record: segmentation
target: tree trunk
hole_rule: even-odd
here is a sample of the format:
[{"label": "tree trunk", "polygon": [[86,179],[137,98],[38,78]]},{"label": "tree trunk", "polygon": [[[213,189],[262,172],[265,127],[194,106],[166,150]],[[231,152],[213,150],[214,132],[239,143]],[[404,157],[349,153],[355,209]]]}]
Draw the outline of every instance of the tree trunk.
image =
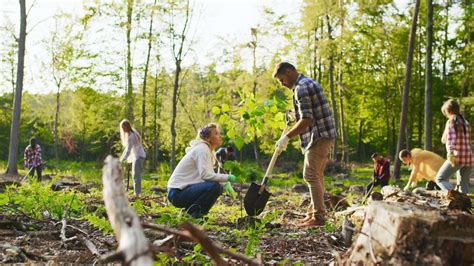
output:
[{"label": "tree trunk", "polygon": [[154,115],[153,120],[153,149],[152,147],[153,152],[151,156],[151,163],[150,170],[152,171],[156,171],[158,163],[159,151],[159,132],[157,123],[158,115],[158,79],[159,71],[157,70],[156,72],[154,88],[153,115]]},{"label": "tree trunk", "polygon": [[179,83],[179,79],[181,71],[181,63],[178,59],[178,61],[176,61],[176,67],[174,83],[173,89],[172,110],[171,132],[172,139],[171,148],[171,160],[170,162],[171,170],[174,170],[176,163],[176,126],[177,102],[177,98]]},{"label": "tree trunk", "polygon": [[391,150],[394,152],[396,152],[396,144],[395,142],[397,138],[396,133],[396,116],[397,115],[393,114],[391,116],[391,121],[392,143]]},{"label": "tree trunk", "polygon": [[56,102],[56,106],[54,122],[54,150],[56,162],[60,161],[59,160],[59,138],[58,127],[59,123],[60,105],[60,83],[58,83],[57,86]]},{"label": "tree trunk", "polygon": [[357,152],[358,158],[359,160],[363,158],[362,155],[362,147],[363,127],[364,122],[361,118],[359,121],[358,135],[358,139]]},{"label": "tree trunk", "polygon": [[444,38],[443,42],[442,59],[441,57],[442,63],[442,81],[441,94],[443,94],[445,90],[446,92],[447,80],[447,70],[448,50],[448,37],[449,17],[449,0],[447,0],[446,3],[446,20],[444,26],[444,31],[443,38]]},{"label": "tree trunk", "polygon": [[[172,172],[176,165],[176,125],[177,105],[177,101],[179,86],[181,69],[181,65],[183,58],[183,51],[184,43],[186,39],[186,35],[189,24],[190,16],[190,11],[189,0],[186,3],[185,16],[185,20],[182,31],[179,35],[179,47],[177,51],[174,36],[173,39],[173,43],[172,47],[175,64],[176,68],[175,75],[173,90],[172,109],[171,134],[172,135],[170,167]],[[171,29],[175,35],[174,28]]]},{"label": "tree trunk", "polygon": [[342,151],[341,162],[344,163],[348,163],[349,159],[347,150],[346,137],[345,129],[344,108],[343,102],[342,87],[342,78],[343,76],[342,71],[342,67],[340,67],[339,78],[339,84],[338,88],[339,96],[339,100],[341,119],[341,125],[340,123],[341,129],[341,141]]},{"label": "tree trunk", "polygon": [[[256,94],[258,85],[257,76],[257,71],[256,52],[258,36],[257,33],[258,33],[256,28],[252,28],[251,30],[252,40],[251,44],[252,46],[253,66],[252,70],[253,78],[253,89],[252,91],[254,99],[256,99]],[[260,160],[258,142],[257,136],[255,134],[253,141],[253,145],[255,160],[258,166],[259,164],[260,166]]]},{"label": "tree trunk", "polygon": [[82,130],[82,134],[81,141],[82,139],[81,156],[81,162],[84,162],[85,160],[85,153],[87,149],[86,138],[87,129],[86,128],[86,123],[84,119],[82,123],[83,128]]},{"label": "tree trunk", "polygon": [[143,82],[142,95],[142,133],[142,138],[143,142],[144,142],[146,134],[145,135],[146,121],[146,94],[147,78],[149,66],[151,52],[152,46],[153,21],[154,16],[154,12],[156,4],[156,0],[155,0],[151,11],[148,38],[148,47],[146,60],[144,74]]},{"label": "tree trunk", "polygon": [[[318,62],[318,80],[316,80],[320,83],[322,83],[322,55],[320,54]],[[322,17],[320,20],[319,26],[320,24],[320,29],[321,39],[324,31],[324,21]]]},{"label": "tree trunk", "polygon": [[319,25],[317,25],[314,29],[314,36],[313,53],[313,59],[312,76],[315,80],[316,79],[318,74],[317,72],[318,61],[317,57],[318,39],[317,32]]},{"label": "tree trunk", "polygon": [[420,1],[421,0],[416,0],[413,14],[412,25],[410,32],[410,36],[409,41],[407,58],[406,65],[405,78],[402,102],[402,107],[400,119],[400,124],[398,140],[396,153],[394,157],[395,158],[394,171],[394,178],[399,181],[400,178],[400,172],[401,162],[398,155],[403,146],[403,142],[405,133],[408,105],[408,99],[409,87],[411,75],[411,69],[413,58],[415,39],[417,27],[417,23]]},{"label": "tree trunk", "polygon": [[16,86],[13,105],[13,111],[11,129],[10,134],[9,153],[8,160],[8,164],[6,172],[8,174],[18,174],[17,164],[18,156],[19,135],[19,131],[21,111],[22,92],[23,86],[24,65],[25,55],[26,34],[27,18],[26,9],[26,5],[25,0],[19,0],[20,6],[20,30],[18,42],[18,56],[17,69]]},{"label": "tree trunk", "polygon": [[432,149],[432,114],[431,110],[432,102],[432,57],[433,21],[433,7],[432,0],[427,0],[427,31],[426,50],[425,83],[425,88],[424,125],[424,131],[425,135],[424,142],[424,149],[431,151]]},{"label": "tree trunk", "polygon": [[388,154],[392,154],[392,144],[391,146],[392,140],[390,134],[390,116],[388,108],[388,103],[387,98],[384,98],[385,106],[385,117],[386,127],[387,143],[386,141],[387,148],[387,152]]},{"label": "tree trunk", "polygon": [[126,31],[127,53],[127,67],[126,71],[127,77],[127,90],[126,94],[127,110],[127,118],[132,124],[134,117],[133,110],[134,100],[133,89],[132,74],[131,51],[131,38],[132,24],[133,4],[133,0],[127,0],[127,20]]},{"label": "tree trunk", "polygon": [[[463,22],[466,33],[464,35],[464,39],[463,41],[465,46],[463,54],[467,57],[473,53],[468,50],[471,45],[471,38],[473,34],[472,27],[472,1],[468,0],[464,0],[463,3],[464,15]],[[472,64],[469,66],[467,62],[466,63],[467,67],[464,70],[463,90],[461,99],[468,96],[470,91],[472,91],[471,86],[473,78],[472,69]],[[465,115],[469,116],[469,109],[468,105],[464,105],[464,110],[461,112]],[[466,61],[468,60],[466,57]],[[472,56],[471,61],[472,63]]]},{"label": "tree trunk", "polygon": [[[416,89],[413,94],[413,96],[409,101],[411,106],[413,107],[413,112],[409,112],[409,113],[414,113],[416,109],[418,132],[418,143],[417,147],[422,147],[423,129],[423,108],[414,108],[416,106],[421,106],[422,102],[420,101],[422,100],[423,88],[424,82],[423,84],[422,65],[422,52],[421,45],[423,41],[423,35],[420,29],[418,36],[418,48],[416,70],[417,76],[416,85]],[[413,114],[411,114],[410,116],[411,120],[413,118]],[[410,144],[406,146],[411,147]]]},{"label": "tree trunk", "polygon": [[[332,53],[333,52],[330,52],[329,65],[329,80],[331,99],[332,106],[333,111],[333,115],[335,122],[335,131],[338,132],[338,127],[339,125],[337,109],[335,98],[334,85],[334,57]],[[332,28],[330,24],[330,21],[329,16],[326,16],[327,21],[328,35],[329,39],[332,44]],[[337,161],[337,138],[335,138],[335,144],[334,142],[333,152],[332,156],[333,160]]]},{"label": "tree trunk", "polygon": [[[383,94],[382,98],[384,102],[385,112],[386,133],[386,137],[387,141],[386,140],[387,150],[387,154],[392,154],[391,138],[390,129],[390,117],[391,115],[389,111],[389,107],[388,94]],[[388,91],[390,90],[390,86],[388,84],[388,76],[386,72],[385,73],[384,80],[385,90]]]}]

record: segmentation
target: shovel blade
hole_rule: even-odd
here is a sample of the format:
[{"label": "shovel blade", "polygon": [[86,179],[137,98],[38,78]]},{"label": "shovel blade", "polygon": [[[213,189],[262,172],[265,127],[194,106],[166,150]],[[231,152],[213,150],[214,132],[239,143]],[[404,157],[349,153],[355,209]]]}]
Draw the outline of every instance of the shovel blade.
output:
[{"label": "shovel blade", "polygon": [[268,191],[264,189],[261,193],[259,193],[260,187],[262,186],[252,182],[244,198],[244,206],[246,211],[249,216],[256,216],[260,214],[264,209],[267,203],[269,198],[271,195]]}]

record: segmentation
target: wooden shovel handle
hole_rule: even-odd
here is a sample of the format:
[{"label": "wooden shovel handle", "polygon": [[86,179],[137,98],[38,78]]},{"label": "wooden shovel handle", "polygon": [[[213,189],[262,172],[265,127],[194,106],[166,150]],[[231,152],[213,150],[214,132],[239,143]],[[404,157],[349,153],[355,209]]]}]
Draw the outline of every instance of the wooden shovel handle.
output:
[{"label": "wooden shovel handle", "polygon": [[[277,159],[279,155],[277,152],[277,150],[275,149],[270,162],[268,166],[264,177],[262,181],[261,186],[259,190],[260,194],[264,190],[272,171]],[[286,126],[281,136],[283,136],[289,131],[290,127],[291,126],[287,125]]]}]

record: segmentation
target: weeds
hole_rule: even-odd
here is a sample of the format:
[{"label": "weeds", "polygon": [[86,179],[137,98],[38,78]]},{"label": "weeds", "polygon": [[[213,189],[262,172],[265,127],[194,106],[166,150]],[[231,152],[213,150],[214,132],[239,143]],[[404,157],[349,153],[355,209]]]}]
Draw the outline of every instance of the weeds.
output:
[{"label": "weeds", "polygon": [[55,191],[51,190],[51,184],[55,181],[45,184],[38,182],[32,177],[29,185],[25,185],[17,186],[13,185],[7,187],[4,193],[0,195],[0,203],[7,205],[11,212],[17,211],[37,219],[52,217],[54,219],[61,219],[63,215],[65,207],[68,206],[71,214],[79,215],[84,205],[76,197],[76,191]]},{"label": "weeds", "polygon": [[93,214],[85,214],[87,215],[83,216],[83,219],[88,221],[90,225],[91,225],[96,228],[97,228],[105,235],[109,234],[113,232],[113,230],[109,222],[106,218],[102,217],[99,217]]}]

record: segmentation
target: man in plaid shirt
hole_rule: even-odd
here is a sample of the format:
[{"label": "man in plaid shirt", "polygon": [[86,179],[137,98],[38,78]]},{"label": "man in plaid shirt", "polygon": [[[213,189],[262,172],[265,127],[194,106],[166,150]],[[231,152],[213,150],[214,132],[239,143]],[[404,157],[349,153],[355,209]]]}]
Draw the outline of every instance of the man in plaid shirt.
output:
[{"label": "man in plaid shirt", "polygon": [[24,166],[29,169],[29,175],[33,176],[36,169],[36,171],[38,180],[41,181],[42,175],[42,164],[43,164],[41,156],[41,149],[40,145],[36,143],[36,139],[31,137],[30,141],[30,145],[27,146],[24,152]]},{"label": "man in plaid shirt", "polygon": [[448,119],[442,138],[442,143],[446,143],[447,156],[447,160],[441,167],[438,172],[436,179],[437,185],[444,191],[453,189],[452,185],[447,181],[455,172],[457,175],[457,184],[460,185],[460,189],[462,193],[469,193],[469,181],[474,163],[474,157],[471,145],[471,128],[470,124],[460,113],[460,108],[458,103],[455,100],[451,99],[444,103],[441,109],[442,112]]},{"label": "man in plaid shirt", "polygon": [[328,101],[320,85],[310,78],[298,73],[295,67],[292,64],[285,62],[277,64],[273,77],[277,79],[281,84],[293,91],[293,102],[297,123],[288,133],[280,138],[276,144],[276,152],[280,153],[286,149],[289,139],[298,135],[300,136],[302,150],[305,157],[304,162],[303,176],[309,187],[311,198],[311,204],[306,216],[298,225],[303,227],[310,226],[323,226],[325,222],[326,211],[324,204],[324,172],[328,159],[330,151],[334,144],[336,136],[336,131],[334,122]]}]

